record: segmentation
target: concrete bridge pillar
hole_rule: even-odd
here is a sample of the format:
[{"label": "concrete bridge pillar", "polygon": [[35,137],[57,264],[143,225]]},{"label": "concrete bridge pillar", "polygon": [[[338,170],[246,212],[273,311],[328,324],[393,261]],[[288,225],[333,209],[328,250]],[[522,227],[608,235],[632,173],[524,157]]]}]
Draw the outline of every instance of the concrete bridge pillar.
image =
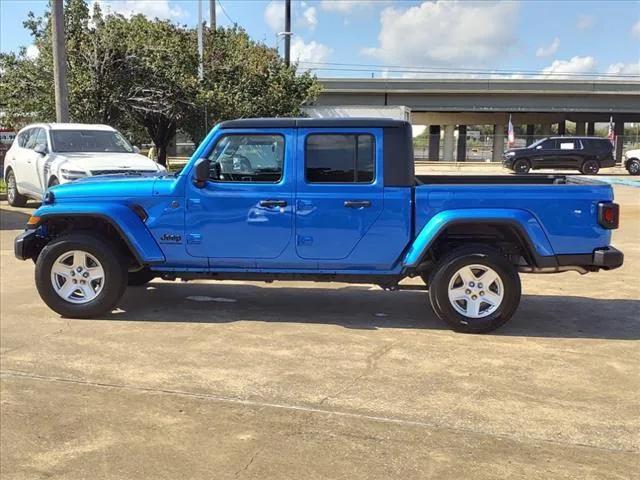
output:
[{"label": "concrete bridge pillar", "polygon": [[615,147],[614,156],[616,163],[619,164],[622,162],[623,147],[624,139],[624,121],[616,120],[614,124],[614,134],[616,139],[615,143]]},{"label": "concrete bridge pillar", "polygon": [[533,124],[527,124],[526,127],[526,144],[529,145],[534,142],[535,129],[535,125]]},{"label": "concrete bridge pillar", "polygon": [[453,156],[454,152],[454,139],[455,125],[444,125],[444,135],[443,156],[443,160],[448,162],[452,162],[454,158]]},{"label": "concrete bridge pillar", "polygon": [[558,135],[560,135],[561,136],[566,134],[566,122],[564,121],[560,121],[562,122],[558,122]]},{"label": "concrete bridge pillar", "polygon": [[594,136],[595,134],[595,122],[587,122],[587,136]]},{"label": "concrete bridge pillar", "polygon": [[467,125],[458,125],[458,139],[457,146],[456,159],[458,162],[462,162],[466,161],[466,141]]},{"label": "concrete bridge pillar", "polygon": [[505,133],[504,135],[505,128],[505,124],[495,124],[494,127],[493,139],[493,143],[492,162],[501,162],[504,151],[504,147]]},{"label": "concrete bridge pillar", "polygon": [[579,121],[580,122],[576,122],[576,126],[575,133],[576,136],[584,136],[585,134],[585,122]]},{"label": "concrete bridge pillar", "polygon": [[440,139],[440,125],[429,125],[429,144],[428,161],[439,161]]}]

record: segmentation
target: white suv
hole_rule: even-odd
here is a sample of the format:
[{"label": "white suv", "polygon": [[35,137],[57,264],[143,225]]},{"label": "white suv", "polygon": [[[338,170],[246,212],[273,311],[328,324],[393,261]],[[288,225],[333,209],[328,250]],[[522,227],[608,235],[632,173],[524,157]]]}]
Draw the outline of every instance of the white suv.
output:
[{"label": "white suv", "polygon": [[7,201],[14,206],[23,206],[29,198],[40,200],[49,187],[89,176],[112,174],[140,174],[163,173],[167,170],[152,160],[138,153],[138,149],[132,146],[117,130],[105,125],[73,124],[32,124],[20,130],[5,157],[4,175],[7,186]]}]

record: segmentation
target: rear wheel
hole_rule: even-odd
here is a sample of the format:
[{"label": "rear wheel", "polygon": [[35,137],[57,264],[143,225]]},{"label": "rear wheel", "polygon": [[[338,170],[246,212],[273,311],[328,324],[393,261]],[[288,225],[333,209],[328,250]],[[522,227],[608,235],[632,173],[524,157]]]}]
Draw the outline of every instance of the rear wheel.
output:
[{"label": "rear wheel", "polygon": [[10,205],[16,207],[21,207],[25,206],[28,200],[26,196],[21,195],[18,191],[17,186],[17,182],[13,170],[9,169],[7,173],[6,179],[7,193],[7,200]]},{"label": "rear wheel", "polygon": [[521,294],[521,286],[519,276],[514,267],[496,250],[482,246],[470,246],[456,249],[443,259],[430,277],[429,294],[432,307],[437,316],[444,321],[454,330],[466,333],[483,333],[491,331],[501,326],[511,318],[519,305]]},{"label": "rear wheel", "polygon": [[520,174],[526,174],[530,171],[531,167],[531,163],[526,159],[519,159],[514,162],[513,167],[514,172]]},{"label": "rear wheel", "polygon": [[127,284],[126,262],[121,258],[116,247],[93,234],[73,233],[55,239],[44,247],[37,259],[35,276],[37,289],[41,297],[50,308],[65,317],[78,318],[89,318],[110,312],[123,294]]},{"label": "rear wheel", "polygon": [[628,172],[632,175],[640,175],[640,160],[636,159],[632,159],[627,163],[627,168]]},{"label": "rear wheel", "polygon": [[597,161],[592,159],[583,162],[581,169],[581,173],[589,175],[594,175],[598,173],[599,169],[599,165]]}]

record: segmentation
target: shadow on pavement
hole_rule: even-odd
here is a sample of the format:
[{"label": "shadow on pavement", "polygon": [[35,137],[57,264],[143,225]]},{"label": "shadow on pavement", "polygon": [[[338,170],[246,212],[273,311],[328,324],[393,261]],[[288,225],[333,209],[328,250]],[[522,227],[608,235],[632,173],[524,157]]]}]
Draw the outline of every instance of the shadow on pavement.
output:
[{"label": "shadow on pavement", "polygon": [[[304,324],[324,324],[339,325],[346,328],[373,330],[383,328],[432,329],[438,330],[449,328],[435,316],[428,303],[426,292],[416,291],[390,292],[367,286],[348,286],[341,288],[272,288],[246,284],[208,284],[200,283],[176,284],[153,282],[149,286],[129,288],[116,311],[103,320],[166,322],[225,323],[240,321],[284,322]],[[622,299],[598,299],[583,297],[567,297],[544,295],[524,295],[519,310],[509,323],[491,334],[505,336],[612,339],[640,340],[640,300]]]},{"label": "shadow on pavement", "polygon": [[0,230],[23,230],[31,214],[31,208],[38,204],[28,204],[28,206],[23,209],[16,209],[0,208]]}]

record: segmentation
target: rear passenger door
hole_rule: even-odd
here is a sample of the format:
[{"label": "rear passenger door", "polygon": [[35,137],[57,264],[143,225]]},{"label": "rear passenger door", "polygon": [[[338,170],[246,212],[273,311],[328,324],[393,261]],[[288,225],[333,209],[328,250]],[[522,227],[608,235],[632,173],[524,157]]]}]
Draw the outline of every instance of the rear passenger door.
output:
[{"label": "rear passenger door", "polygon": [[295,230],[296,252],[301,259],[336,260],[346,259],[376,220],[383,210],[382,150],[382,129],[337,129],[330,131],[326,129],[302,129],[298,129],[296,177],[296,197]]},{"label": "rear passenger door", "polygon": [[579,168],[579,157],[581,154],[581,150],[582,146],[579,140],[567,138],[558,140],[559,153],[558,151],[559,160],[558,162],[560,167],[575,169]]}]

